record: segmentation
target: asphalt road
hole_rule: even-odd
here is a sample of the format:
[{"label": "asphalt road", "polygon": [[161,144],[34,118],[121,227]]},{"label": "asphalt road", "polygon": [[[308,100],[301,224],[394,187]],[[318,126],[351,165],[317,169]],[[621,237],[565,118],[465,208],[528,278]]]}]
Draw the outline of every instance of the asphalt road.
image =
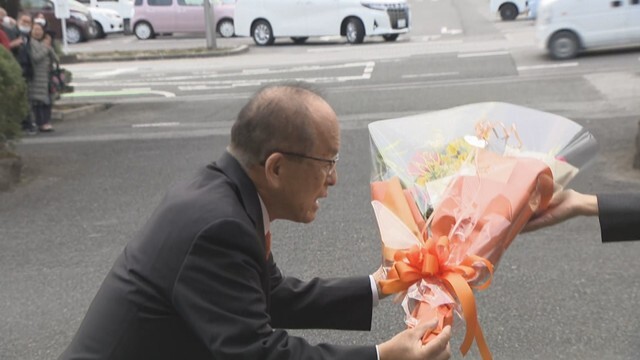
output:
[{"label": "asphalt road", "polygon": [[[369,200],[370,154],[366,125],[371,121],[436,110],[474,102],[504,101],[556,113],[575,120],[596,135],[602,149],[593,164],[571,186],[585,192],[640,191],[640,172],[631,168],[640,112],[640,81],[637,50],[598,53],[556,64],[542,56],[531,41],[531,22],[500,23],[492,19],[483,0],[414,2],[414,18],[430,19],[414,27],[411,37],[392,45],[374,41],[358,47],[328,42],[298,47],[285,44],[271,48],[252,48],[248,54],[224,59],[137,62],[120,64],[74,64],[77,93],[135,90],[145,78],[150,90],[174,94],[146,93],[89,96],[64,100],[114,103],[110,109],[83,119],[56,124],[56,133],[27,138],[17,147],[26,162],[23,184],[0,197],[0,360],[55,359],[69,341],[108,269],[128,240],[145,221],[169,185],[215,159],[225,150],[231,121],[251,92],[270,79],[315,79],[340,117],[342,129],[341,159],[338,167],[339,183],[322,203],[318,219],[311,225],[275,223],[273,253],[284,272],[306,279],[370,273],[379,263],[378,235]],[[519,236],[503,258],[490,289],[477,295],[481,323],[495,359],[637,359],[640,352],[640,269],[637,265],[640,243],[600,244],[598,220],[580,217],[556,228]],[[385,340],[403,328],[401,309],[388,299],[375,310],[372,332],[292,331],[313,343],[372,344]],[[192,77],[158,85],[158,77]],[[454,350],[461,340],[463,329],[455,330]],[[218,87],[187,90],[179,86]]]}]

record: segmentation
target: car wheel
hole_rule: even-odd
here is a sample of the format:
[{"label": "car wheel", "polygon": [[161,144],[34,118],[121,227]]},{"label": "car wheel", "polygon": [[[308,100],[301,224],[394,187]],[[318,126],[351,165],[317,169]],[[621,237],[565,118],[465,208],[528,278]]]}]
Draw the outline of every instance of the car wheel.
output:
[{"label": "car wheel", "polygon": [[573,58],[576,56],[579,50],[579,42],[577,37],[574,33],[567,31],[562,31],[557,33],[552,36],[548,47],[551,57],[555,59],[561,60]]},{"label": "car wheel", "polygon": [[232,20],[228,19],[222,19],[218,24],[217,29],[219,34],[224,38],[229,38],[234,36],[235,30],[234,25]]},{"label": "car wheel", "polygon": [[142,40],[146,40],[151,39],[155,36],[152,26],[149,23],[145,22],[138,22],[134,27],[134,33],[138,39]]},{"label": "car wheel", "polygon": [[272,27],[267,21],[263,20],[258,20],[254,25],[252,29],[252,33],[253,39],[256,44],[260,46],[271,45],[274,43],[275,39],[272,32]]},{"label": "car wheel", "polygon": [[67,24],[66,32],[67,42],[71,44],[75,44],[81,42],[83,38],[81,30],[76,26],[71,24]]},{"label": "car wheel", "polygon": [[358,44],[362,43],[365,35],[364,26],[359,18],[348,18],[346,26],[346,32],[345,30],[347,41],[352,44]]},{"label": "car wheel", "polygon": [[94,26],[96,30],[96,38],[101,38],[101,39],[106,37],[106,35],[101,25],[101,24],[96,21],[94,21]]},{"label": "car wheel", "polygon": [[511,3],[507,3],[500,7],[500,15],[503,21],[510,21],[515,19],[518,15],[518,9],[515,5]]},{"label": "car wheel", "polygon": [[308,37],[291,37],[291,40],[296,44],[303,44],[307,41]]},{"label": "car wheel", "polygon": [[399,36],[399,34],[385,34],[387,35],[383,35],[383,39],[388,42],[396,41]]}]

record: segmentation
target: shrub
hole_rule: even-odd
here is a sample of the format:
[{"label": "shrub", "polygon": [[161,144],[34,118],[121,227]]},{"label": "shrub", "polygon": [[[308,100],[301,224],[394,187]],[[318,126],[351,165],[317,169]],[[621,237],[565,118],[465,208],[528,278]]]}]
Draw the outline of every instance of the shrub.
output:
[{"label": "shrub", "polygon": [[22,74],[21,68],[14,58],[12,54],[3,47],[0,46],[0,157],[11,155],[11,146],[12,142],[18,139],[21,133],[21,122],[28,114],[29,110],[27,92],[27,86]]}]

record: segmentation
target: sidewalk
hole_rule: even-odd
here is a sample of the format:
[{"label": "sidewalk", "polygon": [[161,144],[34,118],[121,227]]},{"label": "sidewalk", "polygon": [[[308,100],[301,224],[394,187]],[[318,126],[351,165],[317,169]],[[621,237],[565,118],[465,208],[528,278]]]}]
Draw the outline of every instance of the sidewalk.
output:
[{"label": "sidewalk", "polygon": [[78,44],[68,45],[68,55],[62,56],[61,63],[121,61],[181,58],[192,57],[204,57],[227,56],[245,53],[249,50],[250,38],[216,38],[216,48],[207,50],[205,37],[191,34],[176,34],[168,36],[158,36],[154,39],[146,40],[139,40],[133,35],[114,34],[104,39],[95,39]]}]

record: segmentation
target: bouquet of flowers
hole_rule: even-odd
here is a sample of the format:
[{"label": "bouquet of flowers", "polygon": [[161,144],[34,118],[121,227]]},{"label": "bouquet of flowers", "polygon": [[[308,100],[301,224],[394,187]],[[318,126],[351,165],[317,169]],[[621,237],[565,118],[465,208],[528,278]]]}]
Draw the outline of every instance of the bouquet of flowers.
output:
[{"label": "bouquet of flowers", "polygon": [[383,248],[383,268],[387,279],[380,282],[383,294],[396,294],[406,314],[406,323],[410,326],[437,318],[438,327],[423,337],[426,343],[446,326],[453,324],[455,314],[466,323],[466,334],[461,346],[461,353],[465,356],[475,339],[483,359],[490,359],[491,355],[478,322],[473,290],[483,290],[489,286],[495,269],[503,253],[531,217],[547,207],[554,192],[564,187],[597,153],[597,144],[593,136],[576,123],[563,117],[505,103],[479,103],[431,113],[371,123],[369,128],[373,161],[373,172],[371,185],[372,203],[380,231]]}]

